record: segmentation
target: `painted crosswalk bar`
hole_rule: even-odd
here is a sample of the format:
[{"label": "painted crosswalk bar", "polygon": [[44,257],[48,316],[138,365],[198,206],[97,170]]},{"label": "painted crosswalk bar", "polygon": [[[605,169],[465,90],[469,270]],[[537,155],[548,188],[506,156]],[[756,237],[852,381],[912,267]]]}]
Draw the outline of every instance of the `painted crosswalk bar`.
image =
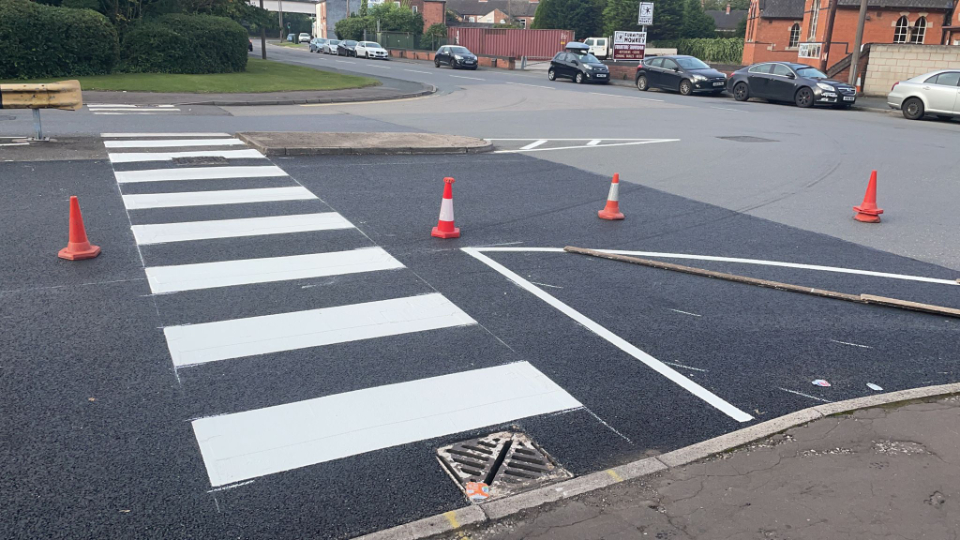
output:
[{"label": "painted crosswalk bar", "polygon": [[[266,408],[194,420],[192,424],[211,483],[215,487],[395,446],[506,423],[524,418],[583,407],[576,399],[527,362],[510,364],[361,390]],[[464,390],[481,387],[483,392],[474,392],[464,400]]]},{"label": "painted crosswalk bar", "polygon": [[205,146],[228,146],[245,145],[240,139],[228,138],[221,139],[212,138],[208,139],[177,139],[155,140],[126,140],[104,141],[105,147],[110,149],[127,148],[153,148],[176,147]]},{"label": "painted crosswalk bar", "polygon": [[175,207],[215,205],[236,204],[316,199],[315,195],[305,188],[297,186],[295,187],[247,189],[148,194],[124,195],[122,197],[125,207],[130,210]]},{"label": "painted crosswalk bar", "polygon": [[144,268],[153,294],[157,294],[241,285],[351,274],[404,268],[403,264],[379,247],[373,247],[346,251],[291,256],[154,267]]},{"label": "painted crosswalk bar", "polygon": [[242,178],[255,178],[282,177],[287,175],[281,168],[272,165],[267,166],[233,166],[199,167],[156,169],[132,171],[116,171],[115,175],[117,183],[157,182],[164,181],[199,180]]},{"label": "painted crosswalk bar", "polygon": [[162,137],[194,138],[197,137],[217,137],[219,138],[230,137],[229,133],[211,133],[207,132],[185,133],[165,133],[161,132],[155,133],[141,133],[102,133],[100,137],[107,138],[139,138]]},{"label": "painted crosswalk bar", "polygon": [[295,233],[353,228],[352,224],[340,214],[333,212],[235,219],[136,225],[131,227],[138,245],[146,245],[185,241]]},{"label": "painted crosswalk bar", "polygon": [[171,161],[178,158],[199,158],[208,157],[230,159],[260,159],[264,158],[263,154],[253,149],[247,149],[243,150],[207,150],[183,152],[148,152],[110,153],[109,158],[112,163],[127,163],[142,162]]},{"label": "painted crosswalk bar", "polygon": [[163,328],[174,366],[182,367],[235,358],[335,344],[451,327],[477,324],[472,318],[439,293],[425,295],[280,314]]}]

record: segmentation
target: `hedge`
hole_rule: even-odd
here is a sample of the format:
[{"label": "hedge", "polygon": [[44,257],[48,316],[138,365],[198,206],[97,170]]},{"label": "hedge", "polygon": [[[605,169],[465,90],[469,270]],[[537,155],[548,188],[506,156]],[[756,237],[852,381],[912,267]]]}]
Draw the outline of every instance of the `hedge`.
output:
[{"label": "hedge", "polygon": [[105,74],[111,72],[118,60],[118,33],[105,16],[91,10],[52,7],[23,0],[0,0],[0,79],[32,79]]},{"label": "hedge", "polygon": [[744,38],[701,38],[697,39],[663,40],[647,46],[649,48],[676,48],[679,54],[695,56],[703,61],[728,64],[739,64],[742,62]]},{"label": "hedge", "polygon": [[243,72],[247,63],[248,32],[239,24],[227,18],[203,15],[188,15],[170,14],[141,22],[125,34],[122,46],[122,70],[129,72],[142,72],[197,74]]}]

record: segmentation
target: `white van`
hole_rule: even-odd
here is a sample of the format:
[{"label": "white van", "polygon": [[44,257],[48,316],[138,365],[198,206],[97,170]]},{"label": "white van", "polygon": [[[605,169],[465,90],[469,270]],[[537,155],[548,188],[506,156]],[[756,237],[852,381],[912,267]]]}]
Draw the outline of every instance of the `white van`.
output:
[{"label": "white van", "polygon": [[610,39],[605,37],[590,37],[582,42],[589,46],[589,52],[598,58],[603,59],[607,58],[609,55],[609,45]]}]

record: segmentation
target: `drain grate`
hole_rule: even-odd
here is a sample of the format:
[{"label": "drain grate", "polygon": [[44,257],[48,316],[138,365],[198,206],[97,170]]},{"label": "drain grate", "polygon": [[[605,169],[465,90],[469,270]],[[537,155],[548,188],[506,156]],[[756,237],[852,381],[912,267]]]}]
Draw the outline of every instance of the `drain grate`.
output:
[{"label": "drain grate", "polygon": [[719,139],[731,141],[735,142],[750,143],[757,143],[778,142],[778,141],[770,139],[748,136],[724,136],[722,137],[716,137]]},{"label": "drain grate", "polygon": [[[479,502],[502,497],[572,477],[571,473],[559,466],[551,456],[525,434],[513,432],[498,432],[487,436],[458,443],[438,449],[438,458],[445,469],[472,501]],[[482,495],[478,495],[481,486],[489,487]]]},{"label": "drain grate", "polygon": [[229,163],[226,158],[218,156],[202,156],[200,157],[181,157],[173,158],[173,162],[177,165],[224,165]]}]

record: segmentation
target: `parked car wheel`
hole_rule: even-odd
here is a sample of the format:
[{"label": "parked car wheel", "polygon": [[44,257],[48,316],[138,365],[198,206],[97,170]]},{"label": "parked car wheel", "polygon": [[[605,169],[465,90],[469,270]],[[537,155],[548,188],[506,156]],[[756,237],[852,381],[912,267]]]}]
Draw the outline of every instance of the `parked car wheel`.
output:
[{"label": "parked car wheel", "polygon": [[904,117],[911,120],[919,120],[925,115],[925,109],[923,103],[919,98],[909,98],[904,101],[901,107],[902,111]]},{"label": "parked car wheel", "polygon": [[686,96],[692,94],[693,88],[692,83],[688,80],[685,79],[680,82],[679,88],[680,94]]},{"label": "parked car wheel", "polygon": [[806,87],[802,87],[796,92],[795,97],[795,103],[798,107],[805,108],[809,108],[813,106],[814,102],[814,96],[813,92],[810,88]]},{"label": "parked car wheel", "polygon": [[578,84],[582,84],[584,80],[584,77],[582,73],[578,73],[576,76],[575,81]]},{"label": "parked car wheel", "polygon": [[549,69],[548,72],[548,80],[553,81],[555,81],[556,77],[556,74],[554,70],[553,69]]},{"label": "parked car wheel", "polygon": [[435,63],[435,68],[439,68],[440,67],[440,63],[439,60],[435,60],[434,65]]},{"label": "parked car wheel", "polygon": [[746,83],[740,82],[735,85],[733,89],[733,95],[736,101],[747,101],[749,98],[749,88]]},{"label": "parked car wheel", "polygon": [[638,90],[643,91],[648,91],[649,87],[647,77],[642,75],[637,78],[636,83]]}]

